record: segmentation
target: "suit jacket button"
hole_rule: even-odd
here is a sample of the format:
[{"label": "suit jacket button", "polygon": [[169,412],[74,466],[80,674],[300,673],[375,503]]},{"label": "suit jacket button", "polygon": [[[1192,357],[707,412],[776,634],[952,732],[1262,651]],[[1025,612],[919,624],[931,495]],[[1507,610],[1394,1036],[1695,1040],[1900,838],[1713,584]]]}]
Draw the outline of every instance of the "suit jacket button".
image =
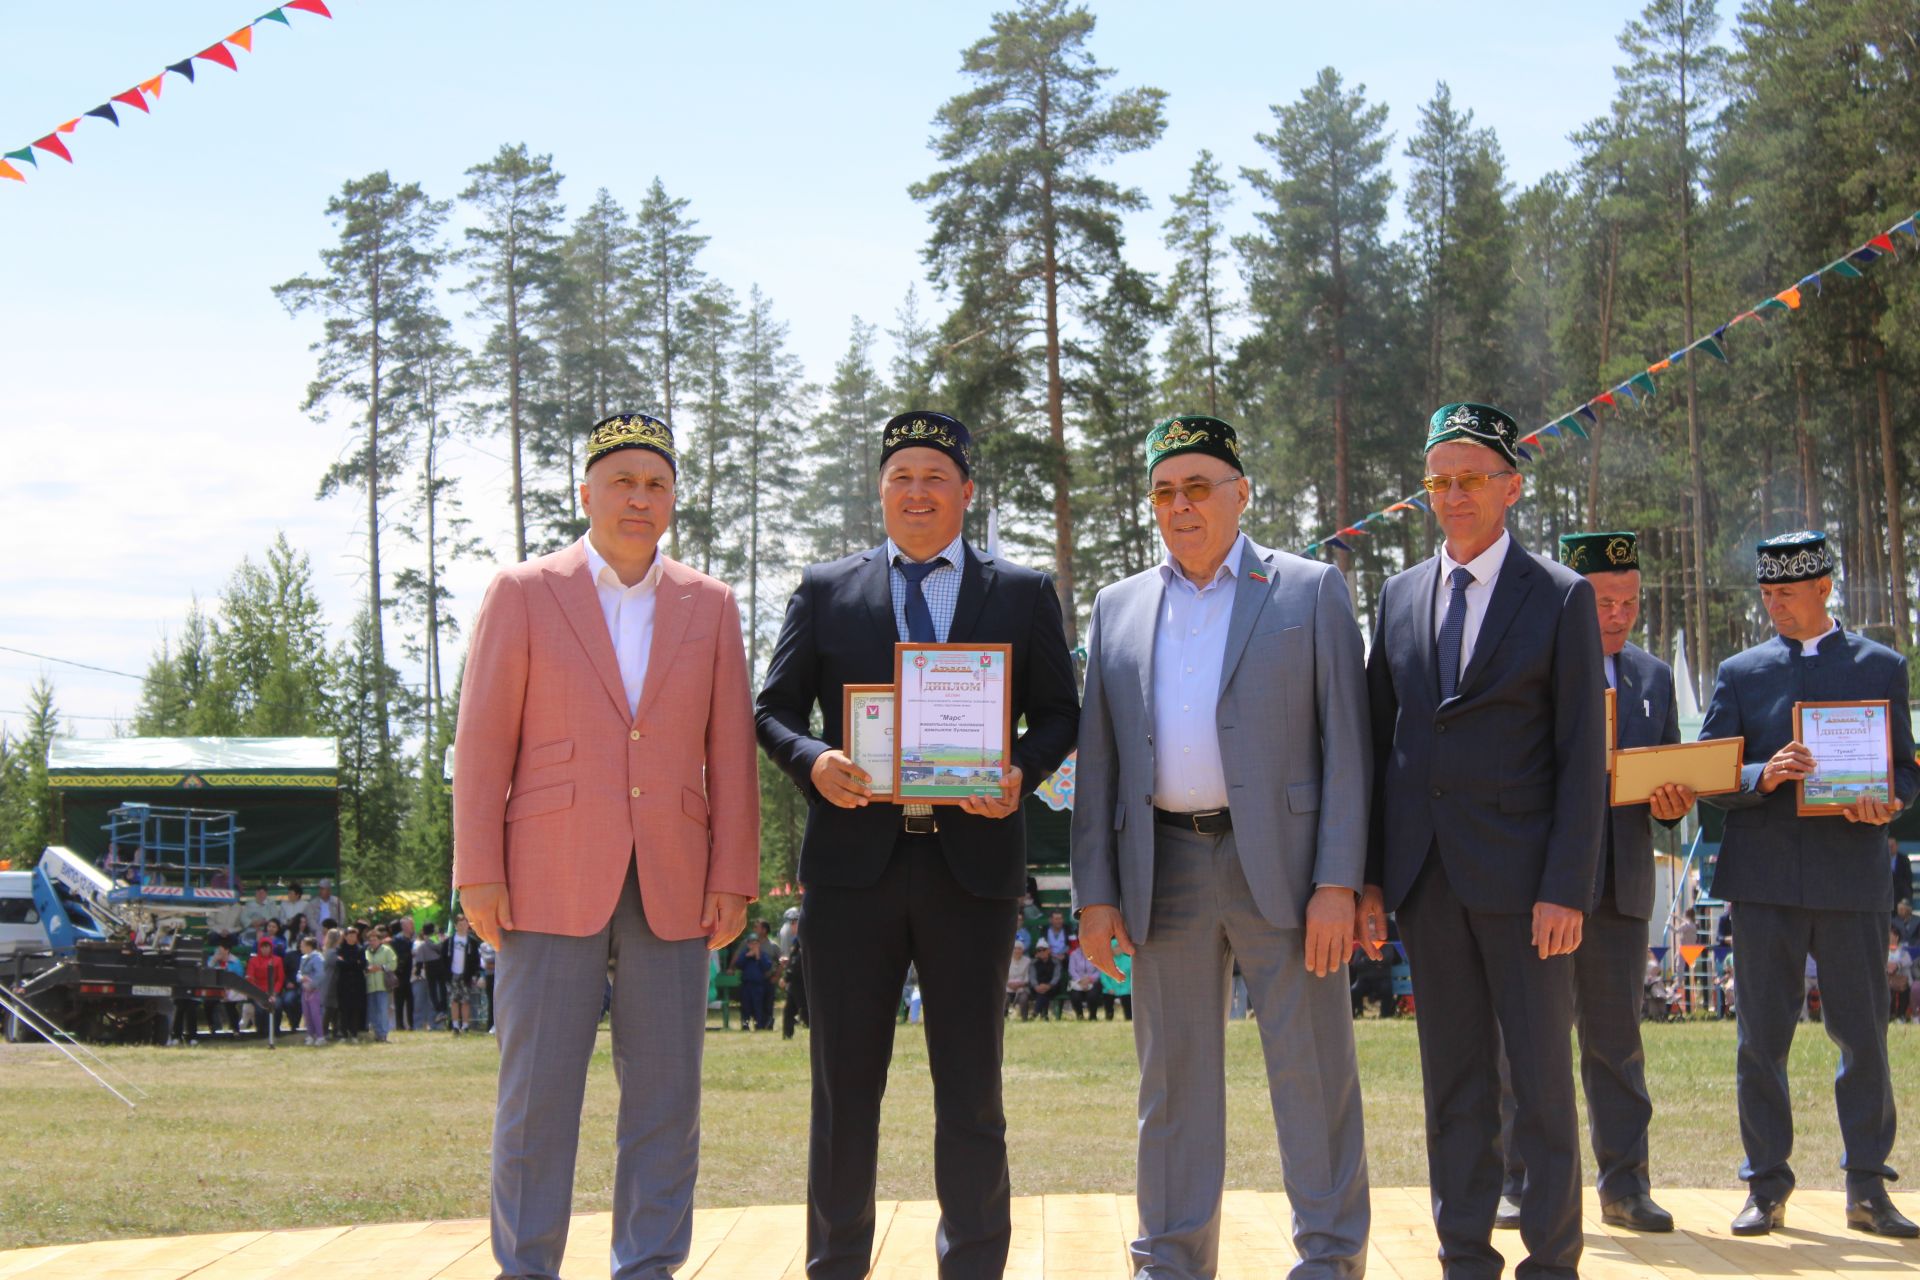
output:
[{"label": "suit jacket button", "polygon": [[1444,793],[1442,789],[1438,788],[1433,788],[1430,793],[1432,798],[1441,798]]},{"label": "suit jacket button", "polygon": [[1445,733],[1447,725],[1443,722],[1435,723],[1435,733]]},{"label": "suit jacket button", "polygon": [[630,790],[630,796],[633,798],[638,798],[641,794],[639,787],[635,787]]},{"label": "suit jacket button", "polygon": [[632,730],[629,737],[633,740],[637,740],[642,736],[639,730]]}]

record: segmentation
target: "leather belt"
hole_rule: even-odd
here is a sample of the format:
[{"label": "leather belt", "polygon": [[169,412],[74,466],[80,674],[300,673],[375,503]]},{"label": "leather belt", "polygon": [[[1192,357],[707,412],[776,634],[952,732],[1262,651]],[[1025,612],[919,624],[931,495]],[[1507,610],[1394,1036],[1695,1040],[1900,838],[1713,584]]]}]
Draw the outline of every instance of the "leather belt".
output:
[{"label": "leather belt", "polygon": [[1201,835],[1213,836],[1230,832],[1233,827],[1230,810],[1226,808],[1194,812],[1179,812],[1162,809],[1156,806],[1153,811],[1156,823],[1187,829]]},{"label": "leather belt", "polygon": [[927,835],[936,834],[939,829],[936,818],[932,815],[906,814],[901,818],[901,829],[904,833],[912,835]]}]

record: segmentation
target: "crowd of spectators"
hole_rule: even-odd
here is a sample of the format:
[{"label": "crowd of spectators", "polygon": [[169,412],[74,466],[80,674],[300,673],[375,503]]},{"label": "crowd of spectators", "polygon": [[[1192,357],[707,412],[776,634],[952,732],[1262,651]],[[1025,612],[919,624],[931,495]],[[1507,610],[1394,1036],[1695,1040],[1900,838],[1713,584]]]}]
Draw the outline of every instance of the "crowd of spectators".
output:
[{"label": "crowd of spectators", "polygon": [[203,942],[208,966],[240,975],[268,997],[270,1013],[262,1013],[243,992],[176,1002],[171,1043],[194,1044],[205,1034],[300,1035],[307,1046],[319,1047],[334,1041],[386,1043],[393,1033],[442,1030],[455,1034],[491,1030],[495,958],[493,948],[472,931],[459,912],[445,935],[433,921],[420,926],[406,914],[382,923],[351,914],[328,880],[310,898],[299,883],[278,900],[264,884],[235,903],[210,913]]}]

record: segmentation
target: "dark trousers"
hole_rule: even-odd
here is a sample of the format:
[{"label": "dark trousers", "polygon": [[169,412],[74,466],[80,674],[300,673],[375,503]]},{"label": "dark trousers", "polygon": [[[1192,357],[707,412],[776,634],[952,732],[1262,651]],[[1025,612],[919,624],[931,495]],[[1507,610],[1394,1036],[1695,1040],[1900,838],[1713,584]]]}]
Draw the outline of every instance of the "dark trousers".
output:
[{"label": "dark trousers", "polygon": [[[1608,900],[1587,915],[1581,947],[1574,953],[1575,1021],[1580,1047],[1580,1077],[1588,1105],[1590,1141],[1596,1162],[1598,1196],[1603,1205],[1651,1191],[1648,1137],[1652,1106],[1645,1079],[1645,1054],[1640,1030],[1649,922],[1620,914]],[[1502,1143],[1506,1164],[1503,1194],[1518,1198],[1524,1184],[1525,1168],[1512,1137],[1517,1108],[1510,1082],[1510,1069],[1503,1053],[1500,1064],[1502,1084]]]},{"label": "dark trousers", "polygon": [[1111,1022],[1114,1017],[1114,1010],[1116,1003],[1124,1010],[1125,1020],[1129,1022],[1133,1021],[1133,998],[1131,994],[1119,995],[1103,991],[1102,998],[1106,1019]]},{"label": "dark trousers", "polygon": [[1738,901],[1736,942],[1737,1098],[1745,1160],[1740,1171],[1753,1193],[1777,1199],[1792,1191],[1796,1181],[1789,1163],[1794,1138],[1786,1064],[1803,1001],[1805,962],[1810,953],[1817,963],[1824,1029],[1841,1051],[1834,1085],[1848,1192],[1856,1196],[1876,1190],[1894,1174],[1886,1164],[1895,1136],[1896,1116],[1887,1055],[1886,1023],[1889,995],[1885,966],[1887,929],[1885,913],[1828,911]]},{"label": "dark trousers", "polygon": [[796,1023],[809,1026],[804,982],[796,975],[789,978],[782,1018],[784,1038],[792,1038],[795,1033]]},{"label": "dark trousers", "polygon": [[1573,1013],[1572,958],[1540,959],[1531,941],[1531,915],[1473,912],[1457,899],[1434,849],[1397,915],[1412,977],[1423,1079],[1430,1186],[1444,1275],[1498,1280],[1504,1259],[1490,1244],[1501,1185],[1499,1055],[1503,1038],[1511,1061],[1518,1107],[1513,1139],[1528,1173],[1521,1197],[1521,1237],[1530,1255],[1515,1268],[1515,1277],[1575,1277],[1583,1243],[1580,1215],[1580,1167],[1570,1036]]},{"label": "dark trousers", "polygon": [[973,897],[953,877],[935,837],[900,836],[879,881],[863,889],[808,885],[800,927],[805,956],[812,1073],[812,1113],[808,1162],[807,1274],[811,1280],[855,1280],[868,1274],[875,1230],[875,1189],[880,1115],[902,987],[910,963],[918,974],[936,1115],[934,1173],[941,1214],[935,1244],[941,1280],[998,1280],[1004,1271],[1011,1237],[1010,1192],[1001,1079],[1004,987],[1011,954],[1015,901]]},{"label": "dark trousers", "polygon": [[402,974],[400,981],[392,992],[394,1025],[397,1030],[414,1030],[412,993],[413,987],[406,974]]},{"label": "dark trousers", "polygon": [[771,990],[767,983],[743,983],[739,989],[739,995],[743,1028],[750,1026],[759,1029],[771,1029],[773,1024]]}]

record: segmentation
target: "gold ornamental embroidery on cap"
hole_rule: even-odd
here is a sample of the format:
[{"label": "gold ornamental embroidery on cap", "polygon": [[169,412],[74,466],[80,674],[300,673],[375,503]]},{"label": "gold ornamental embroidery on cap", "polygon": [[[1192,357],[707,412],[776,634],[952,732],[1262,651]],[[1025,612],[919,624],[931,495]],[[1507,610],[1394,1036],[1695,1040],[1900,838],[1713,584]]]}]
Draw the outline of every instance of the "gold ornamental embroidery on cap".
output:
[{"label": "gold ornamental embroidery on cap", "polygon": [[1617,565],[1629,563],[1634,559],[1634,549],[1632,544],[1627,538],[1612,538],[1607,544],[1605,551],[1608,562]]},{"label": "gold ornamental embroidery on cap", "polygon": [[1569,549],[1569,557],[1566,563],[1568,568],[1579,571],[1584,569],[1588,551],[1587,547],[1582,544],[1576,544]]},{"label": "gold ornamental embroidery on cap", "polygon": [[893,447],[907,441],[927,440],[948,448],[957,447],[951,430],[944,424],[921,418],[917,418],[894,426],[886,443],[886,447]]},{"label": "gold ornamental embroidery on cap", "polygon": [[1212,438],[1211,433],[1203,428],[1189,428],[1185,423],[1175,422],[1152,446],[1154,453],[1164,453],[1175,448],[1186,447],[1199,444]]},{"label": "gold ornamental embroidery on cap", "polygon": [[640,445],[656,449],[677,460],[677,454],[667,428],[655,420],[637,417],[624,417],[603,425],[589,441],[589,452],[596,454],[624,445]]}]

